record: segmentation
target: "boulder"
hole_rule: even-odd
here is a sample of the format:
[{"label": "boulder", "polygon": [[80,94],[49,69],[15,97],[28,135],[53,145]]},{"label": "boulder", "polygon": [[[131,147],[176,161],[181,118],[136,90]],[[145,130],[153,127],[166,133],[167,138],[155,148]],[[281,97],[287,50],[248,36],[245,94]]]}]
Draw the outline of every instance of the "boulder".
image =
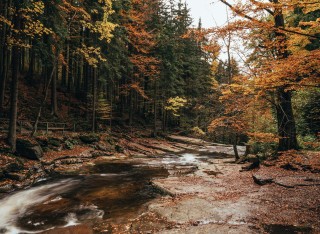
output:
[{"label": "boulder", "polygon": [[98,135],[94,134],[90,134],[86,135],[80,135],[79,137],[82,142],[86,144],[91,144],[99,141],[100,139]]},{"label": "boulder", "polygon": [[41,147],[38,143],[30,141],[31,140],[25,139],[17,139],[17,145],[16,150],[19,155],[26,158],[33,160],[39,160],[41,159],[43,155],[43,151]]},{"label": "boulder", "polygon": [[57,138],[48,138],[48,144],[49,146],[60,147],[61,145],[61,140]]},{"label": "boulder", "polygon": [[4,173],[11,172],[18,172],[23,169],[23,164],[18,161],[17,162],[13,162],[9,163],[3,168],[4,172]]}]

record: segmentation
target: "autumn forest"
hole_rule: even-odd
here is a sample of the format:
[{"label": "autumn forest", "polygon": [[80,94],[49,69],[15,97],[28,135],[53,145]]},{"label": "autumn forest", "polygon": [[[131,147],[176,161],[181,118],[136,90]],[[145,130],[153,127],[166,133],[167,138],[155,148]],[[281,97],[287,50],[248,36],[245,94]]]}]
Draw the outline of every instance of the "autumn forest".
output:
[{"label": "autumn forest", "polygon": [[[278,141],[278,150],[296,149],[307,144],[315,144],[319,130],[319,5],[313,2],[289,1],[265,3],[254,2],[250,5],[234,5],[222,0],[237,18],[224,27],[203,29],[200,20],[197,27],[193,27],[188,6],[184,2],[142,1],[16,1],[1,1],[1,79],[0,100],[1,116],[10,119],[8,138],[13,150],[15,149],[16,123],[21,118],[34,122],[44,119],[63,122],[67,120],[87,122],[85,130],[99,131],[113,124],[138,125],[153,127],[155,133],[172,129],[208,135],[218,141],[237,144],[250,141],[255,144]],[[21,113],[19,85],[30,85],[30,95],[37,97],[32,113]],[[245,43],[239,50],[241,61],[232,54],[232,41],[242,39]],[[219,58],[221,44],[226,47],[228,56],[225,60]],[[61,92],[67,98],[61,99]],[[67,107],[67,113],[61,113]]]},{"label": "autumn forest", "polygon": [[[173,171],[186,177],[191,173],[203,180],[203,175],[198,176],[196,170],[203,171],[207,178],[223,176],[226,194],[238,192],[244,196],[256,188],[254,184],[246,187],[246,179],[253,177],[255,184],[281,187],[312,186],[311,194],[317,194],[319,186],[320,114],[320,2],[312,0],[217,0],[226,10],[227,20],[223,26],[203,27],[201,18],[193,20],[189,5],[181,0],[2,0],[0,4],[0,157],[0,199],[3,188],[7,193],[37,182],[32,176],[48,177],[90,174],[106,168],[112,172],[133,171],[143,190],[143,198],[133,198],[129,200],[150,199],[161,194],[175,194],[179,189],[173,190],[156,180],[162,172],[152,170],[151,177],[136,172],[136,164],[147,164],[139,157],[156,160],[150,156],[173,154],[173,164],[159,163],[169,174]],[[274,172],[279,169],[303,174],[307,178],[301,186],[263,176],[277,175],[288,172]],[[85,191],[90,195],[82,194],[83,204],[98,204],[93,198],[100,196],[114,196],[120,199],[121,193],[114,195],[119,188],[111,187],[110,192],[94,192],[82,187],[76,191]],[[96,158],[108,156],[128,160],[120,163],[108,162],[108,166],[88,169]],[[230,154],[237,168],[226,167],[220,160],[216,162],[221,171],[215,171],[210,167],[212,157],[227,159]],[[0,228],[7,226],[35,231],[20,219],[19,225],[0,215]],[[89,223],[96,232],[90,231],[82,233],[101,233],[108,226],[99,220],[99,225]],[[136,223],[132,223],[130,233],[154,233],[146,231]],[[80,213],[70,218],[67,211],[68,222],[82,223]],[[310,220],[303,220],[301,226],[313,223],[317,216],[312,213]],[[178,218],[169,224],[169,219],[160,224],[166,227],[181,222]],[[297,191],[296,197],[308,197],[306,190]],[[199,157],[205,152],[207,165],[201,164]],[[269,233],[282,233],[269,231],[274,227],[257,225]],[[264,223],[272,223],[272,218],[266,211]],[[183,191],[198,184],[194,182],[183,186]],[[87,184],[102,184],[100,179],[90,177],[94,181]],[[137,187],[136,181],[128,185],[131,192]],[[242,177],[236,190],[230,185]],[[283,194],[273,187],[268,194]],[[156,181],[151,190],[146,180]],[[273,204],[285,204],[289,201],[278,200]],[[163,217],[167,216],[158,209],[155,213]],[[116,233],[115,223],[107,224]],[[258,167],[263,175],[249,174],[257,171]],[[49,230],[52,226],[41,226],[41,230]],[[20,233],[5,229],[4,233]],[[318,224],[313,227],[315,232],[320,229]],[[191,222],[201,224],[200,218]],[[241,168],[242,162],[251,164]],[[178,186],[185,182],[173,181]],[[112,204],[99,204],[99,208]],[[2,204],[10,204],[9,199]],[[312,210],[320,211],[318,206]],[[199,206],[208,207],[200,202]],[[38,220],[36,216],[29,220]],[[246,202],[252,198],[245,197]]]}]

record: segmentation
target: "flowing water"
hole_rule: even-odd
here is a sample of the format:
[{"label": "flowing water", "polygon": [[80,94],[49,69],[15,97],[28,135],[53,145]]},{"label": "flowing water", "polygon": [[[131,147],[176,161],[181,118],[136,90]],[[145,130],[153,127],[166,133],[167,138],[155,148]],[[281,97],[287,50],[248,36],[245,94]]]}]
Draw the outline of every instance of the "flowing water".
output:
[{"label": "flowing water", "polygon": [[150,182],[154,178],[168,177],[168,168],[175,166],[188,166],[203,163],[204,157],[193,153],[186,153],[178,155],[169,155],[165,157],[137,159],[125,162],[100,162],[85,171],[85,175],[51,178],[25,190],[15,192],[0,200],[0,233],[38,233],[58,227],[66,227],[79,224],[86,224],[95,223],[104,220],[119,222],[135,217],[140,213],[143,205],[155,198],[161,196],[161,192],[154,187]]}]

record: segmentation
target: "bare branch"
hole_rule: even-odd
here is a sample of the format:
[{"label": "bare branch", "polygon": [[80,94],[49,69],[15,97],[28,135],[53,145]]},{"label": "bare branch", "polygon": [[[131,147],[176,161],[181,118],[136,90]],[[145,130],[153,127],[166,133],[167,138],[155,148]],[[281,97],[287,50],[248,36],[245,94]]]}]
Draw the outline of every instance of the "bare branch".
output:
[{"label": "bare branch", "polygon": [[[259,23],[261,24],[262,22],[252,17],[245,14],[241,11],[237,9],[229,3],[228,2],[224,0],[219,0],[226,5],[234,12],[240,16],[254,22]],[[289,33],[300,35],[316,39],[320,39],[320,36],[314,35],[309,34],[296,31],[284,28],[285,27],[274,27],[276,26],[272,27],[276,30],[278,30]]]}]

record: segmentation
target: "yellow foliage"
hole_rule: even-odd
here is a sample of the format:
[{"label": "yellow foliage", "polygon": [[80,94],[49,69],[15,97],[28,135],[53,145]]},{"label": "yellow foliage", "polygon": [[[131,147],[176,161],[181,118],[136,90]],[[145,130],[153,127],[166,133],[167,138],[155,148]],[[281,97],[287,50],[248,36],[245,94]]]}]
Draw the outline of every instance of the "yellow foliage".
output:
[{"label": "yellow foliage", "polygon": [[94,67],[98,67],[97,66],[99,62],[104,62],[107,60],[102,56],[101,52],[101,48],[99,47],[88,47],[84,44],[81,45],[83,46],[77,49],[77,53],[81,54],[88,63],[90,65]]},{"label": "yellow foliage", "polygon": [[165,110],[172,112],[173,115],[176,116],[181,116],[178,113],[181,108],[184,107],[187,102],[187,99],[177,96],[176,97],[172,97],[167,100],[167,103],[165,107]]}]

